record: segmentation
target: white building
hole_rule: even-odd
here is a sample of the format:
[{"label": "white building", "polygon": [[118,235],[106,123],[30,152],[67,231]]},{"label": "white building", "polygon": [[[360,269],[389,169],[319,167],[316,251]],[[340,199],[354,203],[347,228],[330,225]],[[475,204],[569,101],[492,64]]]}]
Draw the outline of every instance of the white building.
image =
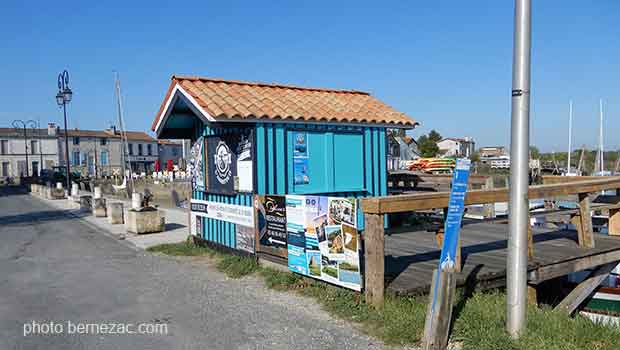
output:
[{"label": "white building", "polygon": [[50,169],[58,165],[59,160],[58,155],[58,147],[57,130],[55,124],[49,124],[48,129],[26,129],[26,136],[25,140],[23,130],[17,130],[13,128],[0,128],[0,177],[38,176],[42,169]]},{"label": "white building", "polygon": [[[133,173],[149,173],[153,171],[159,152],[157,140],[143,132],[126,131],[127,143],[124,151],[120,131],[113,127],[103,130],[91,130],[71,129],[67,131],[69,138],[69,160],[72,171],[80,172],[82,176],[100,176],[121,175],[122,171],[123,155],[125,155],[131,163]],[[65,165],[64,144],[64,131],[60,129],[58,139],[61,144],[60,153],[60,164]]]},{"label": "white building", "polygon": [[491,168],[496,169],[509,169],[511,164],[510,157],[506,155],[502,155],[504,156],[492,157],[486,158],[487,162],[490,166]]},{"label": "white building", "polygon": [[475,147],[475,143],[473,139],[469,137],[464,138],[446,138],[438,142],[437,145],[439,149],[445,156],[452,157],[462,157],[469,158],[474,153]]},{"label": "white building", "polygon": [[[154,169],[155,163],[159,158],[159,146],[157,140],[143,132],[130,131],[126,132],[128,142],[125,150],[123,150],[120,133],[115,127],[103,130],[91,130],[71,129],[67,131],[68,135],[69,161],[72,172],[78,172],[83,176],[94,176],[121,175],[123,155],[131,162],[131,168],[134,173],[151,173]],[[0,128],[0,177],[39,176],[41,169],[49,169],[66,166],[64,130],[60,129],[54,124],[50,122],[47,129],[28,129],[25,142],[23,131],[12,128]],[[173,153],[183,153],[175,149]]]}]

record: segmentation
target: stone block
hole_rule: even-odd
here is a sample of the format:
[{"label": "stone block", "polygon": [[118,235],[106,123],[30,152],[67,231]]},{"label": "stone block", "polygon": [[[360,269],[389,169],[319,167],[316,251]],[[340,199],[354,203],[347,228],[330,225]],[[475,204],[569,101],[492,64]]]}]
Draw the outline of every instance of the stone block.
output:
[{"label": "stone block", "polygon": [[80,198],[80,209],[90,211],[92,210],[92,196],[90,195],[81,195]]},{"label": "stone block", "polygon": [[95,217],[106,217],[106,212],[107,214],[106,207],[106,199],[104,198],[94,198],[92,202],[92,211]]},{"label": "stone block", "polygon": [[121,202],[115,202],[111,203],[107,203],[107,212],[108,222],[111,224],[123,224],[124,222],[123,203]]},{"label": "stone block", "polygon": [[132,209],[128,210],[126,224],[128,233],[129,232],[140,234],[148,233],[163,232],[165,227],[165,217],[162,216],[160,211],[155,208],[145,208],[139,211],[137,211]]},{"label": "stone block", "polygon": [[60,199],[65,199],[65,192],[63,188],[50,188],[49,190],[49,194],[50,198],[48,199],[55,199],[53,200]]}]

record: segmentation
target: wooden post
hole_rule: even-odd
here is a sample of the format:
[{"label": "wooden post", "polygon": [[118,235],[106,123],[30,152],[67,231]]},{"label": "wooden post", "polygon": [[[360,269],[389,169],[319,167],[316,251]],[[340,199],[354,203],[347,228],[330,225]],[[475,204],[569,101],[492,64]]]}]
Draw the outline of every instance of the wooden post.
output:
[{"label": "wooden post", "polygon": [[[484,204],[484,218],[489,219],[494,218],[495,216],[495,204],[493,203],[486,203],[488,204]],[[490,190],[494,188],[494,181],[492,176],[490,176],[486,178],[485,183],[483,187],[483,189],[488,190]]]},{"label": "wooden post", "polygon": [[528,296],[527,301],[528,299],[528,304],[537,306],[538,305],[537,298],[537,289],[535,285],[529,285],[528,283],[527,290]]},{"label": "wooden post", "polygon": [[567,314],[571,315],[587,297],[606,279],[609,274],[618,264],[618,261],[599,266],[583,281],[568,294],[555,308],[555,310],[563,312]]},{"label": "wooden post", "polygon": [[441,272],[436,269],[433,274],[426,317],[422,348],[424,350],[443,350],[447,348],[451,320],[456,286],[456,275],[452,272]]},{"label": "wooden post", "polygon": [[534,259],[534,245],[532,229],[531,225],[532,224],[528,225],[528,259]]},{"label": "wooden post", "polygon": [[609,210],[608,234],[611,235],[620,235],[620,209],[616,208]]},{"label": "wooden post", "polygon": [[377,308],[382,308],[384,301],[384,244],[384,218],[382,214],[371,214],[365,213],[365,220],[364,242],[365,252],[365,299],[367,303]]},{"label": "wooden post", "polygon": [[578,241],[580,246],[584,248],[594,248],[595,244],[594,239],[592,223],[590,197],[589,199],[588,193],[579,193],[578,197],[579,199],[580,214],[579,217],[579,225],[577,225],[578,231]]}]

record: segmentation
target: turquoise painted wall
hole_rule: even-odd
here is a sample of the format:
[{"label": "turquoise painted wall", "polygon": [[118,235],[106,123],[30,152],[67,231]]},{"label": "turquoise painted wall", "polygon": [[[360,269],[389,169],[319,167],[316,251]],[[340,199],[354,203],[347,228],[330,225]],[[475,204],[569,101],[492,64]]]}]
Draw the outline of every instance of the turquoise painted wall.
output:
[{"label": "turquoise painted wall", "polygon": [[[259,123],[253,124],[255,136],[255,194],[311,194],[357,198],[387,195],[387,178],[386,131],[385,127],[321,125],[314,124]],[[302,132],[308,135],[308,148],[310,175],[310,183],[306,185],[295,185],[293,181],[293,132]],[[231,248],[236,248],[235,235],[235,225],[219,220],[204,218],[203,223],[202,238]],[[252,194],[218,195],[195,191],[192,198],[240,205],[251,206],[253,199]],[[219,127],[209,124],[205,124],[196,128],[195,137],[239,132],[240,128],[233,125]],[[363,226],[361,212],[357,219]]]}]

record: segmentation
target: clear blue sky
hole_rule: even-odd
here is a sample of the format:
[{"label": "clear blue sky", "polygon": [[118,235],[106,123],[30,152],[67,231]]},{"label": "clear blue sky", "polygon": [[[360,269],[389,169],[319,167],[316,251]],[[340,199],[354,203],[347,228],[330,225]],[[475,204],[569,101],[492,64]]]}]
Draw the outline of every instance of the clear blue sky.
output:
[{"label": "clear blue sky", "polygon": [[[5,0],[0,5],[0,66],[2,70],[0,126],[8,126],[14,118],[41,118],[42,122],[63,120],[54,100],[57,74],[66,67],[70,72],[74,98],[69,110],[70,127],[103,129],[116,118],[113,100],[113,69],[121,73],[129,129],[148,130],[173,74],[187,74],[234,79],[365,90],[420,121],[422,125],[415,135],[435,129],[445,136],[473,136],[479,145],[509,144],[511,64],[512,54],[513,1],[386,1],[365,3],[361,1],[275,1],[261,3],[257,1],[29,1]],[[565,150],[569,99],[574,99],[575,121],[574,145],[595,145],[598,133],[598,98],[603,97],[607,103],[606,146],[620,149],[619,44],[620,1],[545,0],[533,1],[532,142],[544,150]]]}]

